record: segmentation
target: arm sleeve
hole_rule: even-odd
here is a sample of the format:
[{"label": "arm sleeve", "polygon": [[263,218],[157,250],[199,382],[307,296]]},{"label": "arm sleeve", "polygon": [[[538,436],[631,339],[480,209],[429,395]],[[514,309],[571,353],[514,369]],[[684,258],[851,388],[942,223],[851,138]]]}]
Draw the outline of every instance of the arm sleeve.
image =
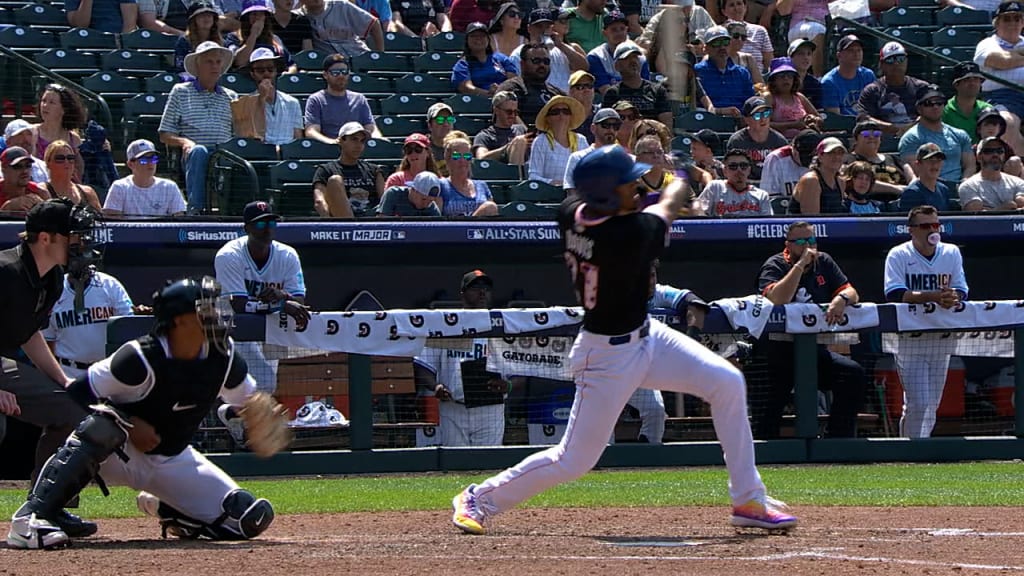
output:
[{"label": "arm sleeve", "polygon": [[839,95],[837,87],[833,81],[822,82],[822,108],[841,108],[842,106],[841,99]]},{"label": "arm sleeve", "polygon": [[219,395],[227,403],[238,408],[244,404],[246,399],[253,395],[256,391],[255,379],[249,374],[247,364],[244,359],[236,353],[232,344],[232,360]]},{"label": "arm sleeve", "polygon": [[774,215],[774,210],[772,206],[770,196],[766,193],[760,200],[760,211],[761,215]]},{"label": "arm sleeve", "polygon": [[186,211],[187,209],[183,194],[177,184],[172,181],[168,181],[168,187],[173,189],[171,196],[171,201],[169,207],[170,214],[173,214]]},{"label": "arm sleeve", "polygon": [[115,181],[111,186],[103,206],[104,209],[114,210],[124,212],[124,187],[120,181]]},{"label": "arm sleeve", "polygon": [[907,158],[915,155],[918,147],[921,144],[918,137],[913,130],[904,133],[899,140],[898,148],[901,162],[905,162]]},{"label": "arm sleeve", "polygon": [[884,282],[883,290],[887,296],[892,292],[896,290],[907,290],[903,268],[901,259],[894,249],[888,253],[885,261]]},{"label": "arm sleeve", "polygon": [[122,283],[115,278],[111,277],[107,279],[109,283],[108,290],[108,294],[116,314],[120,316],[128,316],[133,315],[132,307],[133,303]]},{"label": "arm sleeve", "polygon": [[603,61],[598,55],[591,53],[587,55],[587,60],[589,67],[589,72],[595,77],[595,89],[611,84],[612,84],[612,79],[606,69]]},{"label": "arm sleeve", "polygon": [[950,287],[961,292],[966,296],[969,294],[969,290],[963,267],[963,263],[962,254],[958,247],[952,246],[955,250],[953,259],[955,264],[955,268],[951,285]]},{"label": "arm sleeve", "polygon": [[284,290],[293,296],[305,297],[306,293],[306,288],[304,280],[304,276],[300,258],[296,251],[290,250],[288,254],[290,273],[286,275],[284,286]]},{"label": "arm sleeve", "polygon": [[962,206],[966,206],[970,202],[976,200],[984,202],[981,196],[981,190],[980,186],[975,186],[975,181],[970,178],[962,182],[958,188],[958,195]]},{"label": "arm sleeve", "polygon": [[360,93],[356,106],[357,112],[359,116],[359,122],[364,125],[371,124],[375,121],[372,111],[365,96]]},{"label": "arm sleeve", "polygon": [[836,262],[830,255],[826,255],[824,263],[828,271],[829,285],[830,293],[834,295],[845,286],[849,284],[848,278]]},{"label": "arm sleeve", "polygon": [[217,280],[222,286],[223,293],[229,296],[249,296],[244,281],[244,265],[236,255],[229,251],[221,251],[215,257],[215,275]]},{"label": "arm sleeve", "polygon": [[520,74],[518,63],[513,61],[512,59],[505,55],[497,52],[494,56],[498,57],[498,60],[503,70],[507,73],[511,73],[517,76]]},{"label": "arm sleeve", "polygon": [[575,186],[573,176],[573,172],[580,159],[580,157],[576,155],[570,155],[568,160],[563,178],[563,189],[568,190],[576,187]]},{"label": "arm sleeve", "polygon": [[155,377],[139,346],[138,341],[130,341],[119,348],[113,355],[90,366],[87,373],[89,390],[94,398],[106,398],[115,403],[133,403],[144,399],[152,389],[155,383]]},{"label": "arm sleeve", "polygon": [[313,182],[312,180],[313,185],[320,184],[326,185],[331,175],[330,171],[324,166],[326,165],[320,164],[316,169],[314,173]]}]

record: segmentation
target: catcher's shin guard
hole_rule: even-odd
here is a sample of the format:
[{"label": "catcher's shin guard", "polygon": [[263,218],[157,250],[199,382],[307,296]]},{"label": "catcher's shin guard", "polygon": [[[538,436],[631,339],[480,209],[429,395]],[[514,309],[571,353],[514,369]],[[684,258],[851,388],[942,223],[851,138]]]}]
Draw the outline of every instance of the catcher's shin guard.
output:
[{"label": "catcher's shin guard", "polygon": [[188,516],[163,502],[159,502],[155,513],[159,517],[164,539],[169,534],[185,539],[208,538],[212,540],[242,540],[254,538],[266,530],[274,520],[275,514],[271,505],[265,498],[256,499],[250,492],[243,489],[235,489],[227,494],[222,503],[223,513],[211,523],[207,524]]}]

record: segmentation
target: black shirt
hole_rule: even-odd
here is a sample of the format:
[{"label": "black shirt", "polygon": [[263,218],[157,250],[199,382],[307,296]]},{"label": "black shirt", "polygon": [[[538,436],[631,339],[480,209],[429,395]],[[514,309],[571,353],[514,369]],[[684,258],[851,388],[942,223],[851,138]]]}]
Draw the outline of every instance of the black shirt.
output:
[{"label": "black shirt", "polygon": [[[804,303],[812,302],[822,304],[829,303],[839,291],[849,284],[847,277],[828,253],[818,251],[818,260],[810,267],[806,269],[800,280],[798,289],[791,302]],[[759,291],[763,294],[772,286],[782,280],[794,265],[786,261],[784,252],[773,255],[762,265],[758,282]]]},{"label": "black shirt", "polygon": [[357,217],[375,215],[375,209],[380,200],[376,186],[377,178],[381,171],[381,166],[359,159],[355,165],[343,165],[338,159],[319,165],[314,174],[313,183],[326,185],[331,176],[337,175],[342,177],[353,213]]},{"label": "black shirt", "polygon": [[482,147],[488,151],[492,151],[502,147],[509,143],[514,137],[525,134],[527,129],[523,124],[514,124],[508,128],[500,128],[492,124],[481,131],[474,137],[473,144],[474,149]]},{"label": "black shirt", "polygon": [[660,84],[656,84],[647,80],[642,80],[641,86],[634,89],[620,82],[611,86],[605,93],[603,97],[603,106],[607,108],[613,107],[615,103],[623,100],[632,103],[640,114],[646,119],[657,120],[660,113],[671,112],[666,89]]},{"label": "black shirt", "polygon": [[59,266],[55,266],[40,279],[37,265],[27,243],[23,242],[17,246],[0,252],[0,318],[3,318],[3,326],[0,330],[0,355],[11,356],[37,332],[47,326],[50,313],[63,291],[63,269]]},{"label": "black shirt", "polygon": [[519,104],[520,118],[529,126],[535,125],[537,115],[546,103],[553,97],[557,95],[566,95],[561,90],[547,83],[540,85],[527,85],[521,77],[515,77],[503,82],[498,86],[497,91],[509,90],[516,94]]},{"label": "black shirt", "polygon": [[443,0],[391,0],[390,4],[392,11],[400,14],[402,23],[417,35],[421,35],[424,27],[429,22],[436,22],[437,15],[446,13],[445,6]]},{"label": "black shirt", "polygon": [[280,38],[286,48],[292,55],[297,54],[302,51],[302,43],[304,39],[313,39],[313,33],[310,21],[308,17],[300,14],[292,13],[288,26],[284,27],[275,19],[273,23],[276,35]]},{"label": "black shirt", "polygon": [[614,335],[626,334],[640,327],[647,320],[647,305],[650,293],[654,260],[660,256],[666,246],[668,226],[658,215],[642,212],[612,217],[598,223],[583,225],[582,213],[576,217],[584,202],[575,197],[564,200],[559,208],[558,221],[563,243],[565,259],[571,273],[578,300],[586,311],[583,322],[584,329],[595,334]]}]

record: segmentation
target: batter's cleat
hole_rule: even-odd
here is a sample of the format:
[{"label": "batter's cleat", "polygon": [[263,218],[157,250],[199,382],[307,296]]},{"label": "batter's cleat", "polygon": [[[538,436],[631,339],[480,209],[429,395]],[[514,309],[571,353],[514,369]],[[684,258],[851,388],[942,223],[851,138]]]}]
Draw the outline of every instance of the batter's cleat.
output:
[{"label": "batter's cleat", "polygon": [[37,517],[35,513],[25,516],[12,518],[11,527],[7,539],[7,547],[18,549],[55,549],[67,547],[71,544],[71,538],[56,525],[44,519]]},{"label": "batter's cleat", "polygon": [[82,538],[90,536],[94,534],[98,531],[98,525],[94,522],[88,521],[65,510],[61,510],[54,519],[54,523],[65,533],[72,538]]},{"label": "batter's cleat", "polygon": [[476,495],[474,494],[475,484],[472,484],[453,498],[453,514],[452,521],[455,526],[466,533],[478,535],[483,535],[486,531],[484,524],[485,517],[477,502]]},{"label": "batter's cleat", "polygon": [[768,530],[787,530],[797,526],[798,518],[786,512],[787,504],[766,496],[760,499],[753,499],[740,506],[734,506],[730,524],[736,527],[758,528]]}]

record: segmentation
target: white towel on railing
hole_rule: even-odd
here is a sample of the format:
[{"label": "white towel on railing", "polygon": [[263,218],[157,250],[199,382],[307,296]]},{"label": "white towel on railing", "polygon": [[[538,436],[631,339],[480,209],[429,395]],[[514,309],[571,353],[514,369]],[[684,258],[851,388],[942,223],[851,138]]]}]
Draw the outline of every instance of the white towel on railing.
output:
[{"label": "white towel on railing", "polygon": [[988,328],[1001,326],[1018,325],[1024,323],[1024,301],[968,301],[950,309],[945,309],[933,302],[918,304],[895,304],[898,330],[902,332],[930,330],[953,330],[969,328]]},{"label": "white towel on railing", "polygon": [[710,305],[719,307],[725,314],[731,325],[735,328],[745,328],[754,338],[759,338],[767,325],[773,306],[769,300],[761,295],[752,295],[741,298],[727,298],[713,301]]},{"label": "white towel on railing", "polygon": [[491,330],[490,310],[475,310],[460,309],[456,310],[393,310],[388,313],[393,317],[398,335],[422,337],[435,336],[461,336],[487,332]]},{"label": "white towel on railing", "polygon": [[786,332],[790,334],[807,333],[817,333],[833,331],[842,332],[851,332],[879,326],[879,316],[877,305],[873,303],[865,303],[847,306],[844,313],[845,319],[834,327],[826,322],[826,314],[827,306],[814,303],[791,303],[785,305],[786,321]]},{"label": "white towel on railing", "polygon": [[392,314],[383,312],[326,312],[312,314],[306,329],[298,331],[292,318],[288,317],[282,327],[279,315],[268,315],[266,321],[266,341],[271,344],[328,351],[378,355],[415,356],[421,352],[426,341],[426,337],[414,337],[400,336],[394,331],[395,321]]},{"label": "white towel on railing", "polygon": [[576,325],[582,323],[584,310],[580,307],[560,307],[556,308],[529,308],[500,310],[501,313],[505,334],[514,334],[530,332],[564,326]]}]

